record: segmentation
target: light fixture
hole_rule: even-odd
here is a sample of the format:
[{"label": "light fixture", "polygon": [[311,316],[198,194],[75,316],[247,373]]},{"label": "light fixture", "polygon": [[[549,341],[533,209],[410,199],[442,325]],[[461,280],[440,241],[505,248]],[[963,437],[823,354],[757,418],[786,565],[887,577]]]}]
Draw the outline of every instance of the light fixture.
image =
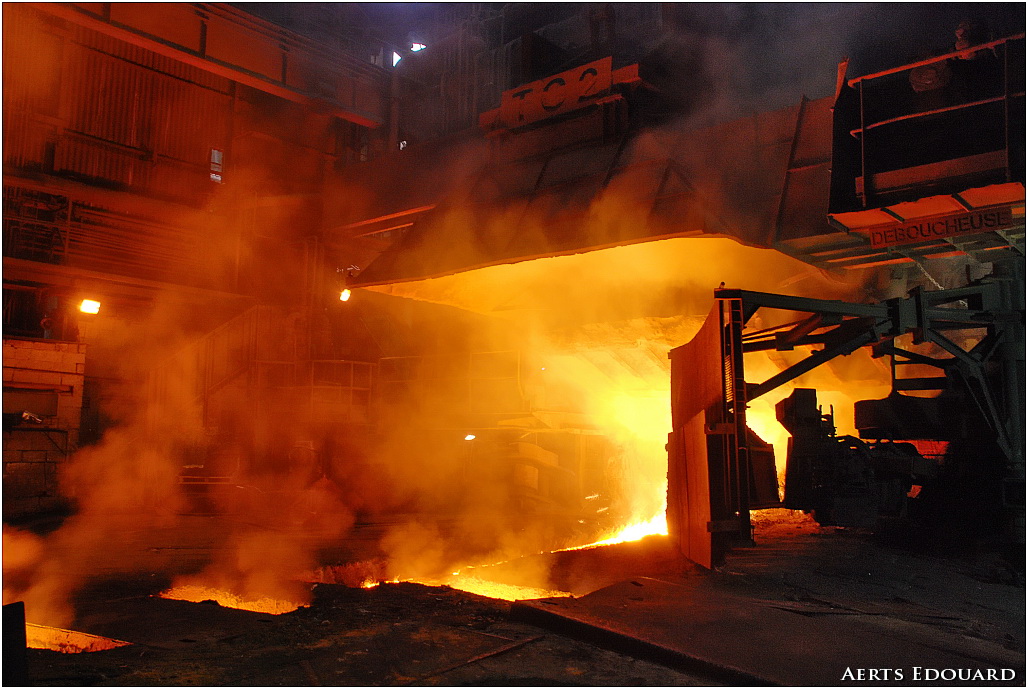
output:
[{"label": "light fixture", "polygon": [[340,301],[344,302],[349,300],[351,296],[351,290],[348,288],[344,288],[340,294]]},{"label": "light fixture", "polygon": [[83,313],[92,314],[96,314],[100,311],[101,302],[89,299],[83,299],[79,306],[79,310]]},{"label": "light fixture", "polygon": [[395,67],[397,64],[402,58],[402,56],[398,53],[394,51],[393,53],[392,51],[392,65]]},{"label": "light fixture", "polygon": [[476,439],[476,435],[472,434],[467,434],[464,438],[464,440],[469,441]]},{"label": "light fixture", "polygon": [[418,52],[425,49],[427,47],[424,43],[413,42],[410,47],[411,52]]}]

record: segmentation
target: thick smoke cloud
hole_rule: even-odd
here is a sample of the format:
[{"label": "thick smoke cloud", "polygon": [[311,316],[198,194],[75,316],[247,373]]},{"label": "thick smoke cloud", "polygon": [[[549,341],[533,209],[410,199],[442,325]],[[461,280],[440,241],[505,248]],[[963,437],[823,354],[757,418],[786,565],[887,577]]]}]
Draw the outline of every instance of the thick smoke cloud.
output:
[{"label": "thick smoke cloud", "polygon": [[[521,335],[521,345],[546,367],[527,388],[538,409],[572,409],[585,415],[618,449],[618,461],[608,468],[617,487],[622,515],[620,524],[647,519],[661,510],[666,470],[664,444],[670,428],[668,350],[691,339],[711,307],[714,289],[723,283],[728,287],[787,294],[864,301],[867,275],[834,276],[770,250],[747,247],[726,238],[679,238],[485,268],[436,279],[373,288],[397,296],[453,305],[500,319]],[[752,404],[750,423],[764,439],[775,444],[780,471],[784,468],[787,434],[774,418],[774,404],[797,386],[818,387],[824,404],[838,407],[840,432],[852,432],[852,401],[886,395],[889,371],[861,352],[805,376]],[[794,362],[800,353],[755,357],[748,362],[748,381],[765,380]],[[754,329],[789,321],[792,315],[785,312],[753,320]]]}]

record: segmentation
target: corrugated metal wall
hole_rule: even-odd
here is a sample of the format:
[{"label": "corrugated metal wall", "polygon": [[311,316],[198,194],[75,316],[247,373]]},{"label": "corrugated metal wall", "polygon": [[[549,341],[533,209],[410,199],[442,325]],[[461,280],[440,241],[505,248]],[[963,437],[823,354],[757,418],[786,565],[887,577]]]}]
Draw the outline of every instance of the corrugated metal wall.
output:
[{"label": "corrugated metal wall", "polygon": [[[92,41],[68,43],[63,95],[66,100],[66,135],[58,142],[54,156],[54,171],[114,182],[156,195],[194,202],[210,189],[209,164],[211,149],[225,150],[228,145],[232,103],[228,82],[135,47],[102,36],[85,36]],[[121,55],[100,51],[100,47],[119,48]],[[169,69],[172,73],[156,70]]]},{"label": "corrugated metal wall", "polygon": [[[36,13],[27,11],[17,4],[5,3],[3,7],[4,30],[3,35],[3,97],[4,119],[3,154],[5,166],[11,165],[21,168],[42,167],[47,155],[47,144],[56,138],[58,123],[60,65],[62,61],[63,47],[62,39],[47,30],[47,23]],[[17,71],[11,66],[23,60],[28,68],[23,72]],[[7,30],[17,22],[25,26],[22,31]]]},{"label": "corrugated metal wall", "polygon": [[228,146],[232,112],[231,81],[78,26],[67,28],[29,8],[5,5],[4,58],[4,161],[6,166],[34,169],[124,187],[150,195],[197,204],[211,188],[209,165],[211,149],[225,150]]},{"label": "corrugated metal wall", "polygon": [[[5,256],[157,280],[230,289],[240,286],[239,257],[248,255],[236,235],[295,236],[316,231],[320,214],[315,194],[331,161],[347,153],[337,144],[338,121],[330,114],[312,112],[307,108],[43,12],[29,4],[5,3],[3,7],[5,205],[4,210]],[[49,192],[63,199],[65,214],[42,224],[29,208]],[[138,211],[132,196],[175,202],[164,211]],[[197,221],[195,217],[221,191],[223,217]],[[230,257],[212,258],[212,240],[236,255],[234,269]],[[122,199],[90,192],[91,187],[128,192]],[[223,170],[212,169],[212,151],[217,151]],[[331,81],[332,69],[321,65],[317,73]],[[68,187],[61,179],[86,183],[79,187]],[[212,177],[212,171],[223,175],[224,186]],[[210,227],[219,227],[218,237],[210,234]],[[252,209],[259,218],[246,222]]]}]

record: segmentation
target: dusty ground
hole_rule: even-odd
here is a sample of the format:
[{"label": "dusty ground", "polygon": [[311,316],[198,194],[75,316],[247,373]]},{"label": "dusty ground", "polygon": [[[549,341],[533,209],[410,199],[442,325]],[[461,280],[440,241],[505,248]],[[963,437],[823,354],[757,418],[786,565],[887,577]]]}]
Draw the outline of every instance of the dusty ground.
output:
[{"label": "dusty ground", "polygon": [[[66,655],[40,650],[29,650],[29,683],[44,686],[376,686],[380,685],[459,686],[707,686],[717,684],[711,676],[678,671],[511,620],[509,604],[445,588],[400,583],[359,590],[331,584],[317,585],[311,606],[278,616],[229,609],[213,604],[165,600],[152,596],[168,583],[155,574],[128,579],[108,576],[81,593],[75,628],[129,641],[134,645],[98,653]],[[800,514],[757,515],[756,546],[734,550],[723,567],[709,572],[669,561],[667,544],[658,539],[594,553],[583,551],[553,555],[555,570],[565,583],[588,576],[589,589],[644,575],[697,580],[760,600],[802,607],[804,615],[819,607],[871,611],[882,623],[932,633],[958,644],[982,643],[1008,651],[1023,669],[1025,642],[1024,562],[999,555],[994,548],[943,541],[928,543],[876,536],[866,532],[818,527]]]},{"label": "dusty ground", "polygon": [[39,650],[29,650],[29,681],[36,686],[378,686],[385,685],[464,686],[703,686],[712,682],[508,620],[508,604],[448,589],[411,584],[392,584],[370,589],[351,589],[334,585],[318,585],[312,606],[277,616],[220,609],[214,604],[192,604],[143,596],[105,602],[102,598],[131,592],[121,585],[92,591],[93,602],[85,606],[81,620],[94,630],[121,631],[121,635],[149,641],[91,654],[64,654]]}]

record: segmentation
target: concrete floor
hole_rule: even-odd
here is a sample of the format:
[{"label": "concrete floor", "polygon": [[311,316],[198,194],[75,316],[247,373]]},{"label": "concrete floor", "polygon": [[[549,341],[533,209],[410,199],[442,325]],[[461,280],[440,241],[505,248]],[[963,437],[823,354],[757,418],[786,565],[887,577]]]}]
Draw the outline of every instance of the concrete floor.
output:
[{"label": "concrete floor", "polygon": [[855,684],[903,685],[936,684],[1025,686],[1025,616],[1023,579],[999,560],[939,558],[883,545],[864,534],[776,525],[757,534],[764,544],[734,551],[723,568],[711,573],[632,578],[580,598],[516,602],[512,611],[514,619],[625,650],[684,669],[701,670],[727,683],[749,685],[825,686]]}]

